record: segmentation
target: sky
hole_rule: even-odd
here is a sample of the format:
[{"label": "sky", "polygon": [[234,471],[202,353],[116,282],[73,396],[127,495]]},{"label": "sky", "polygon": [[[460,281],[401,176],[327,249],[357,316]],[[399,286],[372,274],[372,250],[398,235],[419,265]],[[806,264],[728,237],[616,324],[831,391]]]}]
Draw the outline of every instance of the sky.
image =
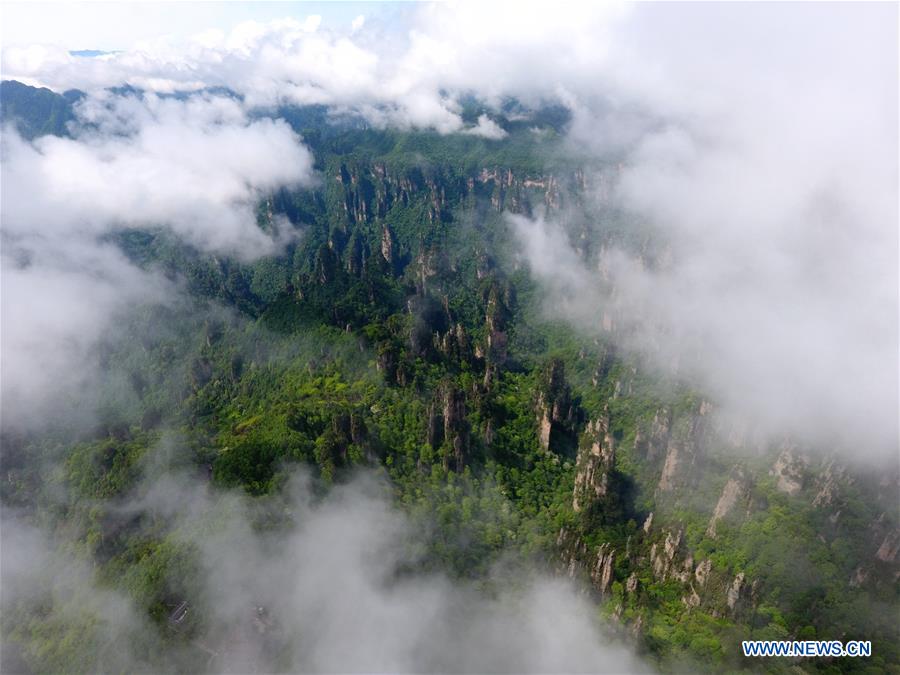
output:
[{"label": "sky", "polygon": [[126,49],[141,41],[167,35],[180,40],[211,29],[227,30],[243,21],[252,20],[264,22],[289,17],[302,20],[311,15],[321,15],[323,25],[333,28],[349,27],[357,16],[396,18],[398,8],[382,3],[358,2],[182,2],[174,0],[170,2],[4,2],[0,8],[2,23],[0,37],[4,46],[23,46],[48,43],[57,44],[71,50],[96,50],[113,51]]}]

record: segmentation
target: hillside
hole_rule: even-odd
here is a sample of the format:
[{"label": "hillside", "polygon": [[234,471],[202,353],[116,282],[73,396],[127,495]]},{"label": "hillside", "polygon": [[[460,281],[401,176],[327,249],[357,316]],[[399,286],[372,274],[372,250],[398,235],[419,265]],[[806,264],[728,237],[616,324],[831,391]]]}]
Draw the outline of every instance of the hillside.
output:
[{"label": "hillside", "polygon": [[[613,316],[609,330],[598,337],[546,314],[547,291],[517,253],[514,216],[584,214],[566,219],[567,235],[585,262],[616,244],[653,266],[666,251],[649,225],[589,196],[589,188],[617,169],[619,157],[584,157],[565,146],[566,112],[553,106],[529,112],[528,122],[497,115],[506,138],[377,128],[355,118],[331,116],[323,106],[285,107],[254,113],[284,119],[312,151],[318,183],[308,188],[280,188],[260,196],[254,212],[262,232],[289,232],[280,251],[251,260],[204,251],[164,226],[122,227],[102,237],[130,262],[185,291],[174,300],[131,305],[89,356],[100,365],[96,395],[62,403],[43,428],[3,427],[3,506],[44,527],[93,572],[99,586],[124,593],[159,631],[131,645],[150,669],[217,668],[236,627],[219,622],[199,545],[165,512],[124,506],[147,499],[162,476],[177,474],[211,491],[239,490],[259,506],[253,527],[276,530],[290,517],[278,505],[298,468],[310,471],[317,495],[352,482],[360,470],[377,472],[387,483],[392,501],[426,532],[405,575],[438,572],[490,588],[496,566],[535,567],[584,583],[598,612],[654,667],[794,672],[900,672],[897,621],[900,536],[896,474],[854,467],[828,448],[812,448],[788,437],[766,442],[716,416],[716,400],[682,377],[663,378],[637,354],[619,349],[613,307],[596,306],[596,316]],[[24,599],[2,617],[3,632],[18,651],[3,657],[34,672],[101,671],[118,666],[98,644],[100,618],[75,594],[47,592],[40,602]],[[5,80],[0,95],[4,123],[14,122],[25,140],[66,134],[78,93],[58,94]],[[745,639],[868,639],[875,645],[872,658],[749,661],[739,655]],[[257,665],[286,658],[290,640],[260,613],[248,641],[258,647]],[[191,527],[215,529],[216,514],[205,512]],[[484,110],[471,100],[463,118],[473,122]],[[90,407],[90,423],[62,408]]]}]

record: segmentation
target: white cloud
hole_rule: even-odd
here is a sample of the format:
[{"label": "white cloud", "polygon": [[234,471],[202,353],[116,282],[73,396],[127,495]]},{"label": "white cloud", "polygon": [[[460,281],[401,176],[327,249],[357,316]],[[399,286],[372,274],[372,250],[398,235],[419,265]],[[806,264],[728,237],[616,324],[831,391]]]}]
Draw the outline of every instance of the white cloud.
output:
[{"label": "white cloud", "polygon": [[[767,418],[777,427],[791,426],[785,418],[833,437],[896,440],[897,236],[897,7],[889,4],[719,5],[576,5],[555,13],[536,3],[441,3],[410,8],[408,34],[386,34],[375,19],[341,34],[309,21],[248,22],[186,42],[161,39],[101,59],[77,60],[55,48],[5,49],[2,56],[6,77],[29,77],[59,89],[76,86],[94,89],[124,82],[161,89],[226,85],[247,96],[248,106],[285,101],[331,104],[360,111],[375,124],[500,136],[489,116],[467,130],[460,116],[459,95],[472,92],[493,106],[508,95],[529,102],[560,100],[574,112],[570,139],[579,153],[604,158],[613,152],[623,168],[615,180],[614,205],[652,226],[655,242],[668,242],[671,263],[662,269],[609,252],[599,284],[634,303],[620,307],[619,321],[632,324],[637,348],[647,343],[686,370],[700,353],[711,357],[692,368],[720,396]],[[240,173],[213,124],[190,153],[176,140],[172,173],[187,185],[204,172],[223,168],[209,205],[205,188],[157,204],[133,184],[127,210],[172,220],[174,229],[214,247],[265,248],[258,232],[234,226],[234,208],[221,210],[221,202],[241,203]],[[48,139],[39,152],[58,154],[86,170],[56,183],[60,198],[47,191],[49,202],[82,208],[79,190],[99,190],[90,176],[105,169],[111,179],[148,169],[115,139],[76,146]],[[278,146],[286,128],[243,123],[239,138]],[[582,291],[560,304],[576,311],[577,297],[592,298],[593,269],[586,269]],[[261,188],[286,177],[272,167],[262,167]],[[638,331],[640,325],[657,327],[675,337],[661,344],[655,331]],[[107,216],[117,211],[99,191],[96,206]],[[228,227],[213,226],[201,216],[219,211]],[[102,151],[116,154],[113,163],[98,160]],[[31,164],[42,166],[38,150],[32,152]],[[210,151],[210,162],[194,155]]]},{"label": "white cloud", "polygon": [[74,139],[45,136],[27,144],[10,131],[4,135],[3,229],[8,235],[66,237],[78,234],[100,234],[125,225],[166,225],[201,249],[231,253],[247,259],[274,251],[277,244],[255,224],[255,207],[261,195],[283,186],[309,185],[312,179],[312,157],[284,121],[249,120],[239,102],[221,97],[192,97],[185,101],[148,96],[90,98],[77,109],[82,125]]},{"label": "white cloud", "polygon": [[[199,550],[202,572],[185,600],[205,631],[195,639],[216,654],[207,665],[213,672],[546,672],[635,673],[651,671],[624,645],[604,636],[594,609],[576,585],[520,567],[514,577],[487,579],[480,585],[450,579],[441,574],[414,573],[427,541],[427,529],[390,506],[388,490],[368,475],[332,490],[324,501],[315,497],[310,482],[295,475],[289,496],[254,503],[236,494],[210,491],[191,477],[165,477],[143,489],[144,498],[123,504],[123,518],[143,514],[155,524],[155,536],[163,527],[172,540]],[[39,533],[13,520],[3,522],[3,581],[22,593],[3,595],[4,611],[23,608],[4,604],[13,599],[43,599],[38,590],[48,575],[57,585],[91,601],[81,611],[98,615],[97,629],[117,643],[118,670],[159,669],[153,659],[163,656],[184,670],[177,649],[163,655],[147,650],[152,663],[132,662],[135,637],[127,631],[143,622],[135,608],[111,589],[101,593],[85,567],[48,544]],[[137,637],[145,644],[157,640],[153,625],[143,621],[146,635]],[[62,594],[43,611],[59,616]],[[270,508],[267,528],[257,527],[254,519]],[[272,529],[290,513],[290,522]],[[261,623],[255,610],[265,607]],[[115,615],[121,622],[105,621]]]},{"label": "white cloud", "polygon": [[605,61],[609,25],[626,13],[622,6],[606,4],[564,12],[548,12],[538,4],[493,4],[454,3],[416,6],[409,35],[383,34],[356,18],[348,34],[320,28],[318,18],[241,22],[229,32],[211,29],[183,42],[166,37],[143,41],[127,50],[97,59],[77,59],[58,47],[8,47],[3,50],[4,77],[42,84],[57,90],[76,88],[92,91],[124,83],[160,92],[225,85],[245,95],[250,104],[267,105],[280,101],[342,105],[373,114],[373,120],[402,126],[433,127],[443,133],[458,132],[464,127],[454,107],[455,92],[473,89],[490,100],[509,92],[527,99],[555,96],[561,90],[582,91]]},{"label": "white cloud", "polygon": [[88,408],[94,381],[93,348],[108,332],[115,319],[136,302],[164,302],[168,285],[159,278],[143,272],[131,265],[118,250],[78,238],[52,244],[38,235],[23,242],[4,237],[0,282],[2,286],[2,306],[0,322],[0,364],[2,371],[0,394],[3,404],[3,422],[6,429],[28,427],[52,419],[57,422],[63,413],[59,405],[75,394]]},{"label": "white cloud", "polygon": [[479,136],[491,140],[499,140],[507,137],[507,132],[503,129],[494,121],[489,118],[487,114],[483,114],[478,117],[477,124],[473,127],[465,129],[463,133]]},{"label": "white cloud", "polygon": [[201,250],[229,254],[244,260],[276,252],[294,232],[292,227],[268,235],[257,226],[255,210],[261,196],[282,186],[308,185],[312,179],[312,156],[284,122],[249,119],[238,102],[225,98],[200,96],[181,101],[150,96],[89,98],[78,109],[80,125],[75,138],[41,137],[29,144],[8,128],[3,135],[2,174],[2,350],[4,422],[8,424],[38,418],[63,397],[83,387],[94,371],[88,365],[92,346],[110,329],[117,314],[133,303],[161,301],[167,287],[161,280],[132,266],[117,250],[101,241],[106,234],[128,226],[167,227]]},{"label": "white cloud", "polygon": [[[768,5],[673,10],[641,8],[633,57],[619,75],[629,74],[633,95],[658,121],[630,133],[620,168],[607,171],[602,207],[621,209],[647,226],[641,245],[626,247],[607,240],[595,260],[583,262],[560,227],[542,222],[517,225],[535,273],[546,281],[553,310],[594,331],[614,317],[620,342],[654,358],[656,364],[695,380],[729,410],[774,435],[791,434],[826,451],[841,445],[856,459],[897,460],[898,221],[896,24],[883,21],[897,9]],[[573,128],[572,143],[604,152],[608,127],[602,113],[588,109]],[[592,222],[589,226],[602,241],[608,222]],[[766,54],[754,48],[766,36]]]}]

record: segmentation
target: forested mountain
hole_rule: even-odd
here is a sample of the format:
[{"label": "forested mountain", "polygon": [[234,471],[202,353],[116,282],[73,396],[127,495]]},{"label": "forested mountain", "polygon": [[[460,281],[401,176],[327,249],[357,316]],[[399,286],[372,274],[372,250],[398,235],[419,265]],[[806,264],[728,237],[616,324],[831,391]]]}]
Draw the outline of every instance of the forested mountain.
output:
[{"label": "forested mountain", "polygon": [[[318,182],[310,188],[281,188],[261,195],[255,212],[259,229],[282,236],[283,247],[256,260],[205,252],[164,226],[123,227],[103,237],[133,264],[184,291],[175,301],[131,306],[90,357],[100,365],[96,394],[71,404],[91,407],[90,424],[60,408],[40,431],[7,424],[2,441],[3,506],[48,529],[104,588],[125,594],[158,631],[133,636],[131,648],[147,670],[223,669],[236,631],[255,648],[248,669],[290,662],[291,638],[261,600],[249,599],[245,625],[228,624],[217,615],[200,544],[160,510],[144,509],[162,475],[188,476],[164,497],[177,509],[192,509],[186,496],[192,488],[249,495],[255,528],[277,530],[287,513],[280,500],[299,467],[311,473],[315,494],[326,495],[365,469],[384,476],[395,503],[426,533],[403,576],[435,571],[489,588],[496,565],[533,566],[585,583],[592,603],[652,667],[785,672],[900,672],[897,622],[900,539],[896,473],[850,467],[827,448],[816,452],[786,437],[775,443],[717,417],[712,396],[678,377],[662,377],[636,354],[619,349],[613,308],[595,308],[606,334],[591,337],[542,311],[547,293],[515,250],[515,216],[591,215],[566,220],[567,235],[585,262],[613,244],[628,249],[651,267],[668,252],[648,225],[591,196],[617,169],[619,158],[581,156],[562,139],[571,115],[562,107],[530,109],[510,99],[494,118],[504,138],[380,128],[323,106],[260,109],[253,114],[285,120],[311,150]],[[114,670],[118,667],[97,626],[110,619],[77,593],[55,592],[50,586],[39,603],[25,597],[3,615],[4,669],[42,672]],[[78,92],[59,94],[5,80],[0,91],[4,124],[15,124],[25,139],[67,134]],[[872,658],[748,661],[739,654],[741,639],[872,639]],[[487,110],[473,98],[461,114],[472,124]],[[212,511],[194,523],[200,533],[228,514]]]},{"label": "forested mountain", "polygon": [[45,88],[34,88],[15,81],[5,80],[0,85],[0,102],[4,123],[13,123],[23,137],[30,139],[45,134],[62,135],[66,133],[66,123],[73,119],[71,105],[80,97],[81,93],[73,90],[60,95]]}]

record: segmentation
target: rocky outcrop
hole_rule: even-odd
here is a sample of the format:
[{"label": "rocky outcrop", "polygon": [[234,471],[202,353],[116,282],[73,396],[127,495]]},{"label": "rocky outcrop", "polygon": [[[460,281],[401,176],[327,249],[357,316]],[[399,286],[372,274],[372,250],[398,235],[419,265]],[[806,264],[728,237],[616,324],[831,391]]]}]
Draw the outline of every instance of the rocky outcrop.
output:
[{"label": "rocky outcrop", "polygon": [[501,367],[506,363],[508,342],[507,325],[509,310],[505,298],[505,294],[498,283],[492,282],[485,303],[485,326],[486,344],[485,359],[492,365]]},{"label": "rocky outcrop", "polygon": [[537,415],[540,446],[545,450],[551,450],[551,443],[556,433],[573,438],[578,421],[578,410],[573,400],[570,388],[566,380],[564,363],[559,359],[552,359],[543,370],[540,380],[535,408]]},{"label": "rocky outcrop", "polygon": [[900,530],[895,530],[887,534],[876,552],[875,556],[879,561],[887,563],[894,563],[897,559],[900,548]]},{"label": "rocky outcrop", "polygon": [[694,576],[698,585],[702,588],[705,586],[709,577],[712,566],[712,562],[709,558],[700,562],[697,566],[694,572]]},{"label": "rocky outcrop", "polygon": [[891,588],[900,578],[900,566],[897,561],[900,556],[900,529],[896,528],[889,529],[884,513],[869,527],[874,549],[869,556],[857,565],[850,576],[847,584],[852,588],[857,588],[865,586],[875,589],[880,588]]},{"label": "rocky outcrop", "polygon": [[[560,555],[561,571],[571,578],[580,574],[589,579],[594,589],[601,594],[607,593],[614,579],[616,552],[609,543],[603,543],[594,551],[580,538],[574,533],[564,528],[560,530],[556,542]],[[633,585],[636,589],[636,578]]]},{"label": "rocky outcrop", "polygon": [[682,602],[687,608],[707,606],[713,615],[719,616],[740,611],[748,603],[752,604],[754,584],[747,584],[744,573],[739,573],[733,578],[714,570],[711,559],[705,559],[695,564],[692,554],[686,548],[682,529],[664,528],[655,538],[649,549],[649,559],[650,569],[654,579],[659,582],[678,582],[683,588]]},{"label": "rocky outcrop", "polygon": [[662,492],[667,492],[673,490],[675,486],[675,478],[680,465],[683,460],[682,456],[683,452],[679,443],[671,443],[667,449],[665,460],[658,486],[658,490]]},{"label": "rocky outcrop", "polygon": [[615,549],[610,549],[609,543],[604,543],[599,547],[594,565],[591,570],[590,577],[595,588],[601,593],[606,593],[611,585],[613,574],[613,565],[615,557]]},{"label": "rocky outcrop", "polygon": [[576,513],[581,511],[583,507],[593,501],[605,498],[610,488],[610,474],[614,470],[615,458],[614,442],[608,430],[609,422],[606,416],[589,422],[581,440],[576,465],[573,499],[573,509]]},{"label": "rocky outcrop", "polygon": [[721,520],[729,516],[738,503],[747,499],[747,480],[745,472],[742,467],[736,467],[733,471],[731,476],[726,483],[718,500],[706,531],[706,535],[712,538],[716,538],[717,525]]},{"label": "rocky outcrop", "polygon": [[417,295],[423,296],[428,294],[430,280],[439,276],[446,272],[447,267],[446,254],[441,250],[432,247],[427,249],[420,249],[414,261],[413,275],[416,281],[416,291]]},{"label": "rocky outcrop", "polygon": [[668,445],[672,421],[672,411],[664,406],[655,412],[649,431],[638,430],[635,439],[635,448],[639,455],[650,461],[654,460],[665,452]]},{"label": "rocky outcrop", "polygon": [[674,562],[676,554],[679,550],[683,535],[682,530],[666,530],[664,539],[662,543],[656,542],[651,545],[650,552],[650,563],[655,577],[661,581],[665,580],[676,566]]},{"label": "rocky outcrop", "polygon": [[470,430],[466,415],[465,395],[451,383],[446,383],[440,387],[435,400],[429,406],[427,426],[427,441],[431,447],[442,452],[444,468],[455,471],[462,471],[469,456],[470,442]]},{"label": "rocky outcrop", "polygon": [[318,250],[315,257],[314,266],[314,277],[320,285],[325,285],[331,283],[336,277],[336,273],[339,268],[339,260],[335,252],[332,247],[323,244]]},{"label": "rocky outcrop", "polygon": [[518,175],[509,168],[495,167],[483,167],[472,173],[462,173],[446,167],[409,167],[394,169],[381,162],[370,164],[355,162],[344,162],[334,168],[334,182],[329,184],[329,190],[335,191],[348,225],[367,223],[387,217],[394,204],[406,206],[419,198],[426,208],[426,216],[430,222],[450,220],[453,206],[482,201],[498,212],[506,211],[530,215],[540,204],[547,209],[557,210],[563,207],[564,195],[584,189],[583,172],[577,171],[561,176],[551,175]]},{"label": "rocky outcrop", "polygon": [[817,477],[816,484],[816,495],[813,500],[813,506],[821,508],[826,508],[830,506],[834,503],[839,491],[839,487],[842,482],[847,480],[846,470],[831,460],[826,467],[824,472]]},{"label": "rocky outcrop", "polygon": [[690,593],[682,597],[682,602],[689,608],[694,608],[700,606],[701,602],[700,596],[694,588],[693,584],[689,584]]},{"label": "rocky outcrop", "polygon": [[[633,599],[624,604],[640,601],[635,596],[640,593],[642,570],[648,573],[656,583],[678,584],[682,604],[689,610],[698,608],[714,617],[737,616],[751,610],[758,602],[760,580],[749,580],[744,572],[737,571],[733,576],[722,570],[714,569],[712,560],[708,558],[696,562],[685,541],[684,532],[680,527],[665,527],[655,531],[651,525],[636,536],[637,542],[627,541],[624,552],[618,553],[611,543],[607,542],[591,548],[577,530],[561,529],[556,541],[560,556],[560,571],[571,577],[581,575],[590,580],[592,587],[601,594],[609,593],[616,578],[616,560],[630,568],[627,577],[622,578],[624,595]],[[647,525],[652,522],[648,516]]]},{"label": "rocky outcrop", "polygon": [[634,445],[636,455],[649,464],[660,466],[660,476],[657,486],[657,495],[675,492],[679,488],[689,485],[693,474],[693,468],[703,455],[712,424],[711,415],[712,406],[706,401],[700,401],[688,411],[676,413],[670,406],[663,406],[657,409],[649,425],[645,423],[636,431]]},{"label": "rocky outcrop", "polygon": [[870,574],[861,564],[854,571],[849,580],[848,585],[852,588],[857,588],[863,585],[868,581]]},{"label": "rocky outcrop", "polygon": [[775,463],[770,471],[770,475],[776,478],[776,488],[780,491],[792,495],[799,493],[803,486],[803,464],[795,455],[796,447],[790,444],[785,444],[777,458]]},{"label": "rocky outcrop", "polygon": [[435,350],[454,360],[459,361],[468,360],[471,350],[469,339],[464,327],[462,324],[457,322],[456,324],[451,326],[445,333],[435,332],[433,339],[433,345]]},{"label": "rocky outcrop", "polygon": [[380,245],[381,254],[385,261],[391,265],[394,263],[394,237],[391,229],[386,223],[382,228],[381,247]]},{"label": "rocky outcrop", "polygon": [[727,605],[730,610],[734,610],[737,604],[744,594],[746,587],[744,583],[745,577],[744,573],[742,572],[737,574],[727,592],[726,597]]},{"label": "rocky outcrop", "polygon": [[684,485],[690,480],[693,467],[698,458],[703,443],[706,427],[705,418],[698,415],[691,415],[679,419],[674,425],[668,439],[665,458],[657,488],[659,493],[671,492]]},{"label": "rocky outcrop", "polygon": [[[666,530],[662,546],[658,541],[652,544],[650,550],[650,561],[655,579],[662,581],[673,579],[685,584],[689,581],[694,571],[693,558],[689,553],[685,553],[682,549],[683,532],[679,530]],[[675,558],[681,558],[682,554],[685,557],[678,562]]]},{"label": "rocky outcrop", "polygon": [[544,450],[549,450],[551,433],[552,431],[552,421],[549,412],[545,410],[539,417],[539,443]]},{"label": "rocky outcrop", "polygon": [[628,595],[633,594],[637,591],[638,587],[638,579],[636,573],[632,572],[626,581],[625,590]]},{"label": "rocky outcrop", "polygon": [[[492,207],[498,211],[507,210],[514,212],[531,213],[534,207],[540,204],[551,210],[559,210],[563,204],[562,195],[570,189],[579,189],[579,172],[575,172],[563,180],[552,174],[548,175],[516,176],[510,169],[490,168],[483,168],[477,177],[468,183],[473,193],[479,185],[483,195],[486,188],[490,189],[490,202]],[[568,189],[563,188],[563,181]]]}]

